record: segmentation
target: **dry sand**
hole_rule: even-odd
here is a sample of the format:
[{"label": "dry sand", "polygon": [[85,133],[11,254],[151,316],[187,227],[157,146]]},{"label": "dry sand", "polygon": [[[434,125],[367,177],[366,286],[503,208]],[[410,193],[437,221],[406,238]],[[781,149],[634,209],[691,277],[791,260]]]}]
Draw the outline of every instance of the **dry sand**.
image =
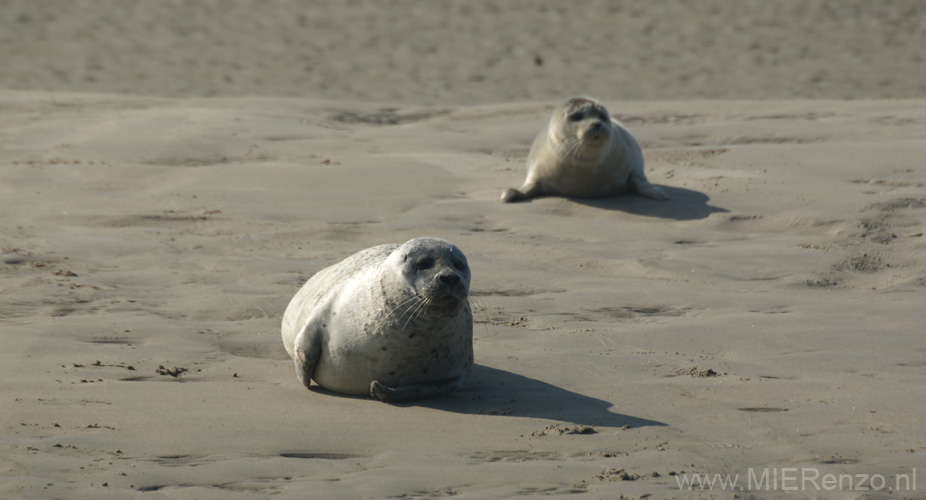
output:
[{"label": "dry sand", "polygon": [[235,96],[268,95],[433,105],[558,100],[579,92],[605,99],[666,99],[923,98],[926,94],[926,3],[921,0],[658,0],[636,1],[590,0],[507,0],[503,1],[359,0],[0,0],[0,89],[83,91],[170,96]]},{"label": "dry sand", "polygon": [[[739,498],[923,498],[926,487],[926,348],[922,339],[926,313],[926,113],[921,66],[889,73],[895,87],[862,83],[857,98],[912,97],[906,100],[794,100],[813,91],[740,93],[739,80],[726,88],[732,96],[753,100],[695,100],[718,95],[717,80],[680,99],[670,84],[638,93],[579,85],[562,72],[515,90],[526,75],[514,66],[454,93],[437,55],[414,66],[437,71],[384,79],[360,56],[334,60],[365,89],[296,92],[290,88],[300,77],[267,69],[265,86],[210,87],[178,70],[160,93],[147,78],[104,68],[94,84],[60,81],[34,68],[64,64],[49,56],[1,75],[0,118],[0,361],[3,385],[0,419],[0,498],[533,498],[734,498],[734,492],[679,488],[678,480],[698,474],[739,476],[738,487],[749,488],[748,473],[820,474],[800,491],[737,490]],[[279,338],[279,320],[291,296],[312,273],[362,248],[424,235],[444,237],[464,249],[473,270],[476,368],[465,388],[447,398],[394,406],[302,388]],[[629,196],[593,201],[552,198],[508,206],[495,201],[502,189],[521,183],[528,146],[557,100],[573,93],[597,94],[643,144],[649,178],[671,195],[666,203]],[[60,22],[98,22],[123,12],[101,2],[73,2]],[[657,3],[642,18],[696,27],[717,15],[667,17],[680,3]],[[242,75],[268,58],[257,34],[244,30],[252,44],[228,49],[241,57]],[[112,36],[131,53],[174,38],[129,30]],[[33,20],[61,2],[4,2],[3,23],[16,12]],[[214,22],[251,26],[244,3],[207,2],[220,11]],[[888,2],[893,18],[923,39],[923,17],[900,15],[920,3]],[[782,6],[768,32],[790,32],[793,3],[767,2]],[[478,14],[487,26],[519,14],[514,4]],[[361,39],[405,39],[390,26],[372,23]],[[852,488],[822,489],[825,474],[852,474]],[[333,25],[362,6],[326,4]],[[138,16],[182,3],[131,2]],[[90,47],[99,39],[70,33],[70,51]],[[543,68],[574,53],[545,48]],[[35,42],[15,35],[11,54],[36,49]],[[905,62],[873,50],[862,57],[887,65]],[[512,40],[551,35],[522,25]],[[843,23],[882,26],[839,9]],[[409,11],[427,19],[436,12],[422,3]],[[814,13],[851,2],[809,3]],[[867,76],[843,61],[841,71]],[[847,97],[836,83],[827,96]],[[804,26],[811,42],[824,35]],[[273,16],[289,4],[270,3]],[[154,60],[147,75],[166,69]],[[463,52],[449,54],[475,66]]]}]

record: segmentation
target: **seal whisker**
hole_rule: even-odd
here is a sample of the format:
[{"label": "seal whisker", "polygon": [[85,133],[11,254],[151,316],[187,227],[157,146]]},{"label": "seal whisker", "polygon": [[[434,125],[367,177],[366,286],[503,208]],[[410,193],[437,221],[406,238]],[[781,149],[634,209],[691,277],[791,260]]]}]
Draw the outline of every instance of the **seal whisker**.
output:
[{"label": "seal whisker", "polygon": [[385,323],[390,318],[401,308],[406,304],[410,302],[414,298],[407,298],[395,304],[391,304],[389,310],[378,319],[376,323],[375,328],[381,328]]},{"label": "seal whisker", "polygon": [[590,146],[589,142],[584,140],[580,140],[582,141],[577,142],[574,151],[573,160],[573,164],[579,159],[584,158],[585,155]]},{"label": "seal whisker", "polygon": [[420,311],[424,308],[427,303],[427,299],[419,296],[417,301],[414,306],[408,308],[409,313],[408,318],[402,326],[402,330],[403,332],[407,329],[409,324],[413,322]]},{"label": "seal whisker", "polygon": [[573,164],[578,159],[585,156],[585,150],[587,149],[588,143],[585,141],[577,142],[577,146],[574,151],[573,160]]},{"label": "seal whisker", "polygon": [[578,142],[573,141],[566,144],[564,148],[560,150],[560,155],[563,159],[563,164],[572,164],[574,161],[574,156],[575,152],[579,146]]},{"label": "seal whisker", "polygon": [[421,298],[416,294],[405,299],[399,303],[386,315],[390,316],[400,310],[400,308],[405,307],[405,310],[401,313],[397,319],[401,320],[409,311],[413,307],[414,307]]},{"label": "seal whisker", "polygon": [[402,330],[403,332],[408,326],[408,325],[418,318],[424,310],[426,310],[431,301],[430,297],[424,297],[418,302],[417,306],[409,317],[405,324],[403,325]]},{"label": "seal whisker", "polygon": [[483,323],[484,328],[488,331],[488,306],[485,301],[478,297],[474,296],[468,296],[467,298],[470,308],[471,314],[476,314],[479,318],[479,322]]},{"label": "seal whisker", "polygon": [[[410,320],[414,313],[415,309],[420,306],[422,300],[421,296],[416,294],[404,300],[388,314],[383,316],[381,327],[385,325],[387,321],[392,320],[394,324],[400,324],[407,314]],[[396,317],[394,313],[404,306],[406,306],[404,311]],[[405,326],[401,326],[403,331],[408,324],[408,321],[406,321]]]}]

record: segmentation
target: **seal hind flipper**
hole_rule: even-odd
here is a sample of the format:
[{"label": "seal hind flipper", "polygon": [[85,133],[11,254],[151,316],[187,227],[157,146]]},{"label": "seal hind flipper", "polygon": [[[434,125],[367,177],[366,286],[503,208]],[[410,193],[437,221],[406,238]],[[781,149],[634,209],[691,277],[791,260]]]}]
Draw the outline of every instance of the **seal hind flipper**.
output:
[{"label": "seal hind flipper", "polygon": [[316,365],[320,357],[321,353],[320,330],[314,327],[314,323],[311,319],[296,337],[294,344],[294,361],[296,373],[298,378],[306,388],[310,387]]},{"label": "seal hind flipper", "polygon": [[650,183],[642,173],[636,172],[629,177],[628,182],[632,191],[643,197],[656,200],[668,200],[668,196],[666,194],[661,188]]},{"label": "seal hind flipper", "polygon": [[523,193],[513,188],[509,188],[504,191],[499,200],[503,203],[507,203],[521,201],[528,199]]},{"label": "seal hind flipper", "polygon": [[392,403],[418,399],[430,398],[444,395],[454,391],[461,387],[465,379],[465,376],[458,376],[447,379],[430,382],[421,383],[395,387],[388,387],[375,380],[370,384],[370,395],[375,398],[385,402]]}]

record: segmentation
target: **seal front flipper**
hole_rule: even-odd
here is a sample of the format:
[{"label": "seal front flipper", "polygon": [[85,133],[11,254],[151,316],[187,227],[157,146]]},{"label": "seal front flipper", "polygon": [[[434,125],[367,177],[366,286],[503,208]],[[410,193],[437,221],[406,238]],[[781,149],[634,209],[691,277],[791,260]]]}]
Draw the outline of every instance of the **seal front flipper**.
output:
[{"label": "seal front flipper", "polygon": [[316,365],[320,357],[321,351],[321,330],[314,326],[316,322],[310,319],[305,326],[296,337],[294,343],[294,361],[296,373],[298,378],[306,388],[310,387]]},{"label": "seal front flipper", "polygon": [[509,188],[504,191],[500,197],[499,201],[503,203],[507,203],[519,201],[526,199],[525,195],[519,191],[513,188]]},{"label": "seal front flipper", "polygon": [[499,201],[506,203],[524,201],[543,196],[544,192],[539,183],[528,181],[520,189],[520,190],[512,188],[506,189],[501,195]]},{"label": "seal front flipper", "polygon": [[465,376],[458,376],[447,379],[437,381],[393,387],[388,387],[375,380],[370,384],[370,396],[386,402],[391,403],[436,397],[444,395],[454,391],[461,387],[465,379]]}]

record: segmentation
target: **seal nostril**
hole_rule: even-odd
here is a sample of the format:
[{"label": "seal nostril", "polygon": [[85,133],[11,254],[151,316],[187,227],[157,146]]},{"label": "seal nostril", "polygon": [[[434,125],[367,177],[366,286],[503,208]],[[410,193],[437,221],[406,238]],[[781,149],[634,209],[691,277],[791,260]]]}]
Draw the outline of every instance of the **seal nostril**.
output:
[{"label": "seal nostril", "polygon": [[443,274],[439,276],[440,282],[446,285],[457,285],[460,281],[460,277],[455,274]]}]

